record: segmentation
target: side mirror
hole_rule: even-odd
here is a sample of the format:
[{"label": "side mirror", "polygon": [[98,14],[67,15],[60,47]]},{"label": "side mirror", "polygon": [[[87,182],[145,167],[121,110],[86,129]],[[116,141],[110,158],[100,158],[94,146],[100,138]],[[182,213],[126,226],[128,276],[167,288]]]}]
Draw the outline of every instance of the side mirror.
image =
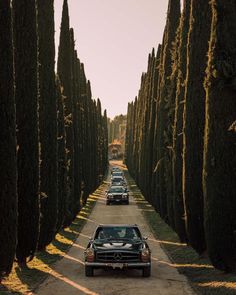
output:
[{"label": "side mirror", "polygon": [[148,237],[144,236],[146,237],[143,237],[143,240],[148,240]]}]

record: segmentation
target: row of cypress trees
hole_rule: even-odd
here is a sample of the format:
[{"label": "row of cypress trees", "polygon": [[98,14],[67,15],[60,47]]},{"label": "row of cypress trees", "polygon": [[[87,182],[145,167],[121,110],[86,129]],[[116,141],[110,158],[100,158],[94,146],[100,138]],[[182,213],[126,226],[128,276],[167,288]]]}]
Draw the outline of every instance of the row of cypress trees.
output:
[{"label": "row of cypress trees", "polygon": [[93,101],[90,84],[85,75],[84,66],[80,61],[77,55],[73,31],[70,27],[67,0],[64,0],[62,17],[57,69],[57,74],[55,74],[54,13],[54,0],[41,1],[31,0],[2,0],[0,4],[0,107],[1,117],[0,166],[1,170],[0,193],[0,279],[10,273],[15,257],[19,264],[23,266],[34,257],[36,250],[43,251],[60,229],[70,225],[85,202],[90,193],[94,191],[101,181],[106,172],[108,139],[106,110],[102,115],[100,99]]},{"label": "row of cypress trees", "polygon": [[109,143],[111,143],[115,140],[117,140],[121,139],[122,135],[121,133],[122,131],[121,127],[125,126],[124,127],[124,131],[125,130],[126,124],[126,119],[127,119],[126,115],[121,115],[123,114],[116,116],[111,120],[112,119],[108,118],[108,139]]},{"label": "row of cypress trees", "polygon": [[179,0],[169,0],[167,19],[162,44],[158,48],[157,53],[153,50],[149,56],[147,72],[142,74],[140,90],[134,101],[128,104],[128,109],[126,143],[126,155],[125,160],[132,175],[137,182],[147,200],[153,205],[160,215],[178,234],[182,242],[188,242],[200,255],[207,251],[214,266],[219,269],[226,271],[236,271],[236,181],[236,140],[236,99],[235,77],[236,59],[236,23],[234,19],[236,11],[236,5],[234,1],[215,0],[211,1],[199,0],[184,0],[182,12]]}]

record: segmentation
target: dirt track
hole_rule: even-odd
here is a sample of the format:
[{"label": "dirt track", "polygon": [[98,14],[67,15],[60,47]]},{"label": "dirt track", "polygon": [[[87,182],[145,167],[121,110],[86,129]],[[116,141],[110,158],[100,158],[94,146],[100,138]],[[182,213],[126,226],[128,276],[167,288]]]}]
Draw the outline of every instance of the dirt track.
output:
[{"label": "dirt track", "polygon": [[[193,295],[195,294],[189,285],[185,277],[179,274],[167,257],[161,248],[158,241],[154,238],[138,207],[135,203],[132,197],[132,186],[130,189],[130,205],[117,205],[105,206],[104,192],[107,186],[105,182],[95,193],[98,198],[97,203],[79,237],[66,256],[53,267],[51,275],[40,287],[35,294],[42,295],[72,295],[76,294],[105,295],[144,295],[148,294],[163,295]],[[140,227],[144,235],[149,237],[148,242],[152,251],[152,274],[150,278],[142,278],[141,271],[135,270],[112,270],[108,271],[100,270],[95,270],[95,276],[91,278],[87,278],[84,274],[83,257],[83,251],[96,227],[99,223],[128,223],[133,224],[137,223]]]}]

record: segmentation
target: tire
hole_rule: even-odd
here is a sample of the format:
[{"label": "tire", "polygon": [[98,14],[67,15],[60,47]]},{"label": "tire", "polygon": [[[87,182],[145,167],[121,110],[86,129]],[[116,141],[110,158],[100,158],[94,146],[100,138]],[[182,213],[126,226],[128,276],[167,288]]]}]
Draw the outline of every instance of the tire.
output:
[{"label": "tire", "polygon": [[106,205],[110,205],[110,202],[108,201],[106,201]]},{"label": "tire", "polygon": [[150,266],[148,267],[144,267],[142,271],[142,276],[145,277],[150,277],[151,273],[151,267]]},{"label": "tire", "polygon": [[85,266],[85,276],[88,277],[93,277],[94,275],[94,271],[93,267],[89,266]]},{"label": "tire", "polygon": [[130,200],[126,201],[126,205],[129,205],[129,201]]}]

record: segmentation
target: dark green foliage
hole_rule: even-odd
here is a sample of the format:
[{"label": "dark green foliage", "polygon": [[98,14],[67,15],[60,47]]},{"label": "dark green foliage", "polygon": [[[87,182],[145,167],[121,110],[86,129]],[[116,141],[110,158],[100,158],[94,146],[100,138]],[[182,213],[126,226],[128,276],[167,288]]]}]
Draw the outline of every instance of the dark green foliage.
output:
[{"label": "dark green foliage", "polygon": [[72,78],[72,94],[71,92],[72,97],[73,109],[72,107],[73,115],[73,122],[74,144],[74,186],[73,205],[71,209],[72,210],[73,218],[74,219],[79,211],[81,206],[80,202],[81,192],[81,175],[80,166],[79,141],[79,126],[78,109],[79,87],[78,85],[79,77],[78,78],[79,73],[77,65],[77,53],[75,50],[74,32],[73,29],[70,29],[71,43],[71,52]]},{"label": "dark green foliage", "polygon": [[[161,53],[161,45],[159,44],[156,57],[154,61],[153,78],[152,82],[151,99],[152,99],[150,109],[150,117],[149,124],[148,128],[149,132],[147,148],[148,148],[147,152],[149,156],[147,163],[147,180],[149,180],[148,190],[147,193],[149,196],[149,200],[155,207],[154,192],[154,186],[152,181],[154,173],[155,166],[154,153],[154,148],[155,126],[156,119],[157,99],[157,90],[159,74],[160,55]],[[149,151],[150,147],[152,149]],[[155,151],[156,153],[156,148]]]},{"label": "dark green foliage", "polygon": [[[206,249],[205,242],[203,219],[203,202],[202,179],[203,151],[203,143],[205,120],[205,93],[203,84],[205,75],[205,71],[207,63],[207,57],[208,43],[210,35],[210,25],[211,21],[210,8],[208,1],[202,0],[191,0],[190,25],[188,38],[187,57],[187,71],[185,92],[183,122],[183,195],[186,211],[186,222],[188,241],[197,252],[201,253]],[[199,36],[201,36],[201,42],[199,42]]]},{"label": "dark green foliage", "polygon": [[74,193],[74,138],[73,115],[73,94],[72,89],[73,85],[72,74],[72,57],[70,29],[69,22],[69,18],[68,5],[67,0],[64,0],[63,7],[61,24],[60,41],[58,56],[57,71],[62,87],[63,91],[65,107],[65,120],[66,142],[67,164],[67,188],[68,198],[66,214],[64,222],[65,227],[69,225],[73,219],[74,215],[73,211]]},{"label": "dark green foliage", "polygon": [[235,193],[236,189],[236,147],[235,143],[236,137],[236,130],[235,126],[236,116],[235,84],[236,46],[236,25],[235,21],[236,5],[235,1],[213,0],[211,4],[212,13],[213,17],[212,21],[210,43],[208,54],[209,57],[207,71],[207,77],[205,85],[206,93],[206,121],[204,151],[204,166],[203,175],[205,210],[205,226],[207,249],[212,262],[215,267],[225,271],[236,271],[236,242],[235,238],[236,218],[236,197]]},{"label": "dark green foliage", "polygon": [[67,177],[66,144],[65,124],[64,119],[64,97],[61,92],[61,86],[57,76],[56,83],[57,108],[57,129],[58,151],[58,169],[57,173],[58,183],[58,204],[57,227],[57,232],[61,229],[64,223],[64,219],[66,214],[67,202]]},{"label": "dark green foliage", "polygon": [[170,101],[168,99],[168,88],[170,84],[169,79],[171,75],[172,71],[171,62],[171,55],[172,43],[174,42],[177,29],[179,24],[180,10],[180,0],[170,0],[169,2],[165,32],[164,36],[162,52],[161,69],[162,73],[159,77],[160,82],[159,85],[159,95],[157,109],[158,124],[157,127],[157,161],[159,166],[157,173],[157,196],[160,200],[160,214],[162,218],[168,222],[167,201],[166,195],[167,193],[167,189],[166,174],[165,170],[167,163],[168,152],[168,147],[165,142],[165,135],[167,127],[170,123],[168,120],[168,114]]},{"label": "dark green foliage", "polygon": [[17,232],[17,191],[16,186],[17,182],[16,169],[16,145],[15,122],[15,110],[14,87],[13,62],[12,24],[11,13],[11,0],[4,0],[0,2],[0,54],[1,58],[0,67],[0,104],[1,124],[0,135],[1,139],[0,144],[0,165],[1,169],[0,198],[0,251],[0,282],[2,277],[10,273],[15,255]]},{"label": "dark green foliage", "polygon": [[108,161],[108,123],[107,112],[108,111],[104,110],[103,119],[103,140],[102,155],[103,159],[102,160],[102,166],[103,164],[102,170],[104,176],[105,174],[107,169]]},{"label": "dark green foliage", "polygon": [[189,26],[190,6],[190,0],[185,0],[178,30],[176,37],[176,45],[178,49],[176,59],[174,62],[177,72],[176,90],[175,105],[175,109],[173,129],[173,147],[172,168],[173,194],[174,202],[173,200],[174,218],[174,227],[179,237],[182,242],[186,241],[185,214],[183,197],[182,178],[182,174],[183,160],[182,156],[183,144],[183,105],[185,90],[186,69],[187,59],[187,46]]},{"label": "dark green foliage", "polygon": [[39,78],[40,96],[39,105],[40,155],[41,165],[40,169],[41,176],[40,180],[41,198],[41,209],[40,232],[38,249],[43,250],[51,242],[55,235],[56,231],[58,202],[57,189],[57,107],[57,103],[55,79],[54,66],[55,55],[54,32],[54,0],[50,0],[48,1],[38,1],[37,7],[38,15],[38,23],[39,71]]},{"label": "dark green foliage", "polygon": [[36,9],[35,0],[27,0],[21,1],[15,0],[12,2],[13,8],[14,30],[14,50],[15,72],[15,88],[16,110],[17,138],[18,149],[17,150],[18,186],[18,243],[16,252],[16,256],[19,263],[25,264],[27,257],[33,258],[37,246],[39,231],[39,150],[38,117],[38,72],[37,61],[38,57],[37,42],[36,17]]}]

